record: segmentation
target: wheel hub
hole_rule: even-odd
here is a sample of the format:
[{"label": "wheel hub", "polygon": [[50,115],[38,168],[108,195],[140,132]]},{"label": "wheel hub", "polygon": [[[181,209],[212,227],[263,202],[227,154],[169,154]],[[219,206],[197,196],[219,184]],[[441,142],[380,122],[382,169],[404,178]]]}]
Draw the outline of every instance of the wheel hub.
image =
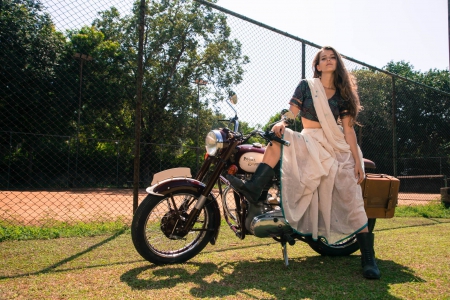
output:
[{"label": "wheel hub", "polygon": [[161,230],[167,238],[174,240],[182,239],[186,236],[188,232],[184,228],[184,226],[188,216],[186,212],[178,213],[173,210],[171,210],[162,217],[160,226]]}]

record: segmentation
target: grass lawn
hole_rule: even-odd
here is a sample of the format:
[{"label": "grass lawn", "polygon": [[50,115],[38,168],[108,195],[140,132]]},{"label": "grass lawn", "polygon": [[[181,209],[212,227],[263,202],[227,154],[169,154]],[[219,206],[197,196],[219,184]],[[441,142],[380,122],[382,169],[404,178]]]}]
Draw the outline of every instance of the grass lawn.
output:
[{"label": "grass lawn", "polygon": [[88,237],[76,237],[41,240],[7,240],[0,243],[0,299],[347,299],[450,299],[450,218],[396,217],[392,219],[378,219],[375,229],[376,240],[375,249],[382,276],[381,280],[366,280],[361,276],[359,253],[346,257],[320,257],[301,241],[289,248],[290,264],[286,269],[283,262],[280,245],[270,239],[260,239],[249,236],[243,241],[236,238],[226,226],[222,226],[218,242],[215,246],[209,245],[196,257],[182,265],[156,266],[142,259],[133,247],[128,228],[113,234]]}]

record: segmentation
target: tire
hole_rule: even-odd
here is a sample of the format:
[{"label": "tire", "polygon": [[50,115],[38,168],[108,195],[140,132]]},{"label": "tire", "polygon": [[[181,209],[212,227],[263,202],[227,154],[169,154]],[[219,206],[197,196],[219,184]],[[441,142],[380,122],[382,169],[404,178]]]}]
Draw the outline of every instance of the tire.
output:
[{"label": "tire", "polygon": [[[170,193],[164,196],[148,195],[139,206],[133,218],[131,229],[132,239],[134,245],[139,254],[148,261],[158,265],[184,263],[199,253],[205,247],[215,234],[214,222],[216,217],[212,205],[205,204],[191,231],[184,235],[179,235],[173,234],[179,226],[187,218],[187,214],[192,210],[199,196],[189,191],[182,191],[180,190],[174,193]],[[181,219],[173,208],[174,202],[182,216]],[[182,203],[186,203],[187,198],[189,201],[188,206],[182,209]]]},{"label": "tire", "polygon": [[[356,239],[356,235],[352,235],[347,239],[338,244],[329,245],[325,243],[325,239],[321,238],[315,241],[310,238],[309,237],[307,242],[312,249],[319,254],[326,256],[346,256],[350,255],[360,249]],[[376,219],[368,219],[368,226],[369,232],[372,232],[375,226]]]}]

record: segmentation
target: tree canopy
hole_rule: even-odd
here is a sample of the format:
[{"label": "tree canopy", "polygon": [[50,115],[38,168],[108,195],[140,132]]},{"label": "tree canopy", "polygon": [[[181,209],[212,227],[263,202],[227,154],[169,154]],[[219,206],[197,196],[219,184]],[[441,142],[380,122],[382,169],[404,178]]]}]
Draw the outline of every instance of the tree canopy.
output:
[{"label": "tree canopy", "polygon": [[0,110],[8,112],[9,117],[0,117],[0,128],[15,131],[24,132],[31,131],[37,133],[54,133],[53,127],[62,128],[66,117],[63,112],[58,110],[54,89],[54,85],[56,78],[56,69],[63,51],[64,43],[64,36],[56,31],[49,15],[42,12],[41,2],[29,0],[5,0],[1,2],[0,17],[0,75]]},{"label": "tree canopy", "polygon": [[[120,151],[113,143],[98,140],[132,140],[134,136],[134,112],[136,105],[136,80],[138,39],[136,27],[140,1],[136,1],[130,14],[122,16],[115,7],[99,12],[93,23],[62,33],[56,31],[50,17],[45,11],[39,0],[6,0],[1,3],[0,44],[2,61],[8,62],[0,65],[0,80],[6,88],[0,91],[0,129],[21,132],[75,136],[76,147],[69,142],[69,151],[75,151],[77,165],[92,166],[93,159],[99,155],[113,156]],[[240,41],[231,38],[226,16],[194,1],[160,1],[147,2],[145,24],[143,100],[141,121],[143,149],[141,158],[142,172],[145,181],[150,181],[151,174],[174,163],[192,166],[197,153],[196,148],[202,145],[203,137],[219,117],[209,104],[226,99],[233,87],[242,81],[244,72],[243,66],[250,60],[242,53]],[[66,152],[67,142],[65,137],[56,148]],[[31,162],[34,155],[32,149],[43,145],[31,145],[27,152]],[[124,156],[131,157],[132,148],[120,150]],[[200,79],[207,82],[207,86],[195,84]],[[171,162],[164,167],[158,161]],[[164,144],[172,147],[160,147]],[[180,149],[173,152],[173,147]]]}]

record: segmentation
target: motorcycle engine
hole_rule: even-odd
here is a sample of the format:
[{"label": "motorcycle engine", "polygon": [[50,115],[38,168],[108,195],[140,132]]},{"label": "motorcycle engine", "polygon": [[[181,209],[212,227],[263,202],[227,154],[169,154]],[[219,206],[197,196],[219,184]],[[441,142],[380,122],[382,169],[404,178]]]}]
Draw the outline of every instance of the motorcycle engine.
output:
[{"label": "motorcycle engine", "polygon": [[278,236],[282,236],[285,234],[293,232],[292,228],[287,223],[280,209],[270,211],[258,216],[254,217],[248,229],[257,237],[263,238],[267,237]]}]

